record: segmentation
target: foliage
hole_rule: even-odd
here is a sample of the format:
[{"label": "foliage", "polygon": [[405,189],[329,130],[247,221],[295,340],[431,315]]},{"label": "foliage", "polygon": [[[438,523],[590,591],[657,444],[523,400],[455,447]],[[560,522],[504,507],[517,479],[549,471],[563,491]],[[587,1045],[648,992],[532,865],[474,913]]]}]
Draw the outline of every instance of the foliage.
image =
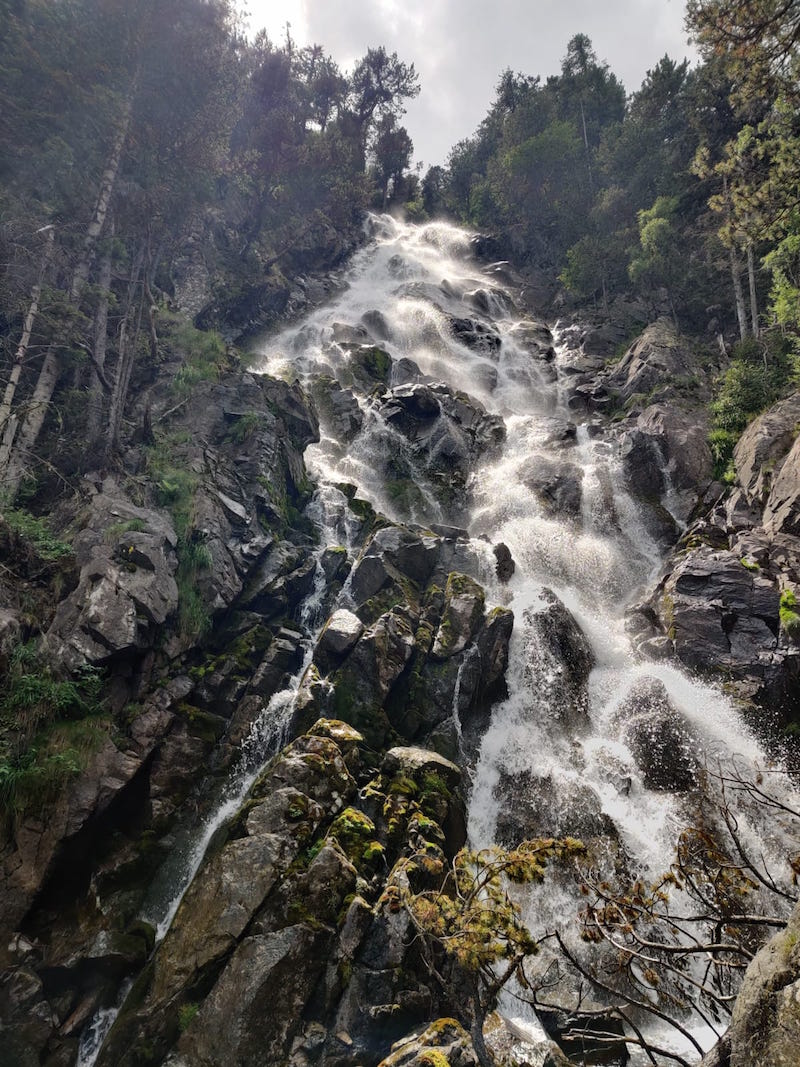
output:
[{"label": "foliage", "polygon": [[[598,1017],[616,1021],[618,1040],[644,1048],[655,1064],[654,1055],[667,1055],[642,1035],[642,1017],[676,1028],[687,1049],[703,1052],[694,1035],[698,1026],[720,1034],[728,1024],[742,974],[770,931],[781,928],[795,900],[800,857],[792,853],[771,865],[761,846],[757,825],[779,825],[785,844],[795,840],[800,813],[786,805],[785,793],[763,777],[749,778],[735,766],[728,770],[707,768],[698,783],[693,821],[680,832],[671,869],[655,879],[616,880],[591,867],[582,871],[582,889],[586,902],[581,914],[583,948],[568,943],[567,937],[556,934],[563,965],[532,983],[535,1006],[547,1010],[555,998],[558,1008],[597,1026]],[[579,988],[584,979],[612,1006],[600,1012],[584,1009]],[[684,1055],[669,1055],[669,1059],[688,1067]]]},{"label": "foliage", "polygon": [[[537,946],[522,918],[519,906],[509,894],[508,885],[543,882],[548,861],[565,859],[582,853],[585,847],[574,838],[525,840],[512,850],[495,847],[476,851],[464,848],[456,855],[441,886],[437,889],[405,894],[403,903],[423,943],[428,967],[446,991],[451,991],[465,977],[470,991],[473,1041],[482,1063],[488,1062],[482,1040],[483,1020],[495,1004],[500,991],[521,968],[525,959],[537,951]],[[457,968],[450,978],[438,962],[437,955],[442,953]]]},{"label": "foliage", "polygon": [[35,643],[17,645],[11,654],[7,672],[0,688],[0,809],[11,815],[38,809],[57,794],[64,782],[81,771],[89,754],[95,749],[107,732],[107,723],[101,700],[102,676],[95,668],[85,667],[68,676],[57,674],[42,658]]},{"label": "foliage", "polygon": [[742,432],[751,420],[782,396],[791,386],[795,377],[795,364],[788,349],[788,343],[779,336],[769,335],[761,339],[749,338],[734,347],[730,364],[718,383],[714,398],[711,404],[712,429],[708,439],[715,462],[715,476],[724,478],[729,469],[735,446]]},{"label": "foliage", "polygon": [[29,544],[35,553],[44,561],[53,562],[63,559],[72,553],[71,545],[55,537],[52,533],[46,518],[35,516],[22,508],[3,508],[2,519],[10,530],[18,537]]},{"label": "foliage", "polygon": [[783,629],[789,637],[796,641],[800,639],[800,609],[795,592],[790,589],[786,589],[781,593],[779,610],[780,622]]}]

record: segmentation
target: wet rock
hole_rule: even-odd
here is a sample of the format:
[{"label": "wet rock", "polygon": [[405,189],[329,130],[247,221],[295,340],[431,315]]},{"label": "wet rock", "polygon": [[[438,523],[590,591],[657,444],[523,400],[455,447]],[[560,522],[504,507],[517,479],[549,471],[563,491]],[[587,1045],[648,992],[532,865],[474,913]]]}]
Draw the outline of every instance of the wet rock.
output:
[{"label": "wet rock", "polygon": [[544,324],[531,321],[523,321],[515,325],[509,333],[511,339],[531,354],[535,359],[550,363],[554,362],[555,356],[552,333],[549,328]]},{"label": "wet rock", "polygon": [[509,548],[502,542],[494,546],[493,551],[496,560],[495,569],[497,577],[501,582],[505,583],[509,581],[513,575],[516,569],[516,565]]},{"label": "wet rock", "polygon": [[453,573],[448,576],[445,592],[445,603],[442,618],[435,637],[431,655],[437,659],[447,659],[462,651],[475,635],[483,617],[485,596],[481,587],[471,579],[464,575]]},{"label": "wet rock", "polygon": [[462,344],[474,351],[495,358],[499,352],[501,341],[500,335],[493,329],[478,320],[469,318],[459,318],[454,316],[449,318],[449,326],[456,339]]},{"label": "wet rock", "polygon": [[362,429],[364,416],[356,397],[349,389],[342,388],[335,379],[323,375],[314,379],[312,394],[322,422],[330,431],[336,440],[343,444],[351,442]]},{"label": "wet rock", "polygon": [[589,674],[594,664],[594,657],[587,639],[580,627],[567,608],[551,590],[544,589],[541,595],[544,605],[540,610],[527,610],[523,613],[526,647],[526,663],[525,672],[531,692],[536,700],[536,707],[531,709],[531,714],[554,714],[567,728],[577,729],[585,726],[588,707],[587,685]]},{"label": "wet rock", "polygon": [[[498,416],[488,414],[481,403],[465,394],[454,391],[441,383],[426,385],[401,386],[388,392],[380,400],[381,414],[408,440],[411,461],[419,472],[430,481],[433,488],[443,503],[460,508],[464,503],[463,490],[476,461],[483,455],[499,445],[505,437],[505,426]],[[433,405],[438,405],[438,417]]]},{"label": "wet rock", "polygon": [[498,804],[496,834],[498,842],[506,847],[515,847],[520,841],[536,837],[548,837],[573,836],[587,842],[594,838],[613,839],[617,836],[613,820],[602,812],[602,802],[594,790],[573,780],[560,780],[551,775],[541,777],[530,771],[511,773],[503,770],[494,791]]},{"label": "wet rock", "polygon": [[662,682],[652,678],[644,678],[635,684],[622,703],[617,714],[621,735],[630,750],[648,788],[657,790],[684,791],[692,789],[696,785],[701,751],[698,739],[681,715],[673,706]]},{"label": "wet rock", "polygon": [[391,330],[384,314],[378,310],[371,310],[361,315],[361,322],[368,331],[372,338],[378,341],[384,341],[389,339],[391,335]]},{"label": "wet rock", "polygon": [[333,673],[330,678],[333,689],[331,708],[333,715],[357,728],[372,747],[379,748],[388,736],[389,726],[383,706],[395,683],[404,670],[414,650],[414,636],[408,617],[398,608],[384,614],[364,632],[342,667]]},{"label": "wet rock", "polygon": [[563,518],[576,519],[581,513],[583,471],[576,464],[548,460],[542,457],[537,457],[535,469],[523,474],[523,482],[535,495],[547,514]]},{"label": "wet rock", "polygon": [[367,344],[360,344],[356,346],[347,346],[349,357],[347,369],[356,388],[362,391],[370,393],[378,386],[387,386],[391,377],[393,361],[388,352],[378,346]]},{"label": "wet rock", "polygon": [[[639,415],[634,431],[623,436],[623,461],[627,478],[634,490],[645,496],[661,495],[667,488],[673,489],[670,506],[680,520],[685,521],[693,511],[712,478],[713,460],[708,442],[708,418],[704,408],[683,412],[677,404],[673,403],[668,406],[663,404],[650,405]],[[635,447],[626,455],[625,441],[630,437],[635,438]]]},{"label": "wet rock", "polygon": [[438,417],[441,411],[441,406],[435,393],[429,386],[421,384],[394,387],[391,394],[391,403],[383,405],[383,415],[388,422],[400,425],[407,432],[412,432],[414,423],[409,420],[422,421]]},{"label": "wet rock", "polygon": [[364,326],[354,326],[338,322],[332,323],[332,335],[334,342],[339,344],[356,345],[368,345],[372,339],[366,327]]}]

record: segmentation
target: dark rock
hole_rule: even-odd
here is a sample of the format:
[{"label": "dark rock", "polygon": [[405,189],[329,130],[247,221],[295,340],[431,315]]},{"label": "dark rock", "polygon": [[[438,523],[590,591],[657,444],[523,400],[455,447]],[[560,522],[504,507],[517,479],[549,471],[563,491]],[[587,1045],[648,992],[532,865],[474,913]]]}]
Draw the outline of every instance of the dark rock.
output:
[{"label": "dark rock", "polygon": [[495,569],[497,577],[501,582],[505,583],[509,581],[517,568],[509,549],[505,544],[501,542],[494,546],[493,551],[496,561]]},{"label": "dark rock", "polygon": [[537,456],[535,469],[524,473],[522,479],[527,488],[533,492],[547,514],[570,519],[578,518],[581,510],[583,471],[577,465],[563,461],[553,461]]},{"label": "dark rock", "polygon": [[643,775],[645,786],[657,790],[683,791],[692,789],[697,783],[701,752],[698,740],[682,717],[672,705],[663,683],[654,678],[643,678],[633,687],[621,705],[617,715],[621,733]]},{"label": "dark rock", "polygon": [[515,847],[520,841],[538,837],[574,836],[586,842],[593,838],[614,839],[616,835],[613,819],[602,812],[600,797],[588,786],[582,786],[572,781],[565,782],[551,776],[541,777],[527,771],[513,774],[502,772],[494,792],[499,806],[496,831],[497,841],[506,847]]},{"label": "dark rock", "polygon": [[449,325],[452,333],[459,342],[474,351],[495,358],[501,346],[501,337],[495,330],[475,319],[467,318],[449,317]]},{"label": "dark rock", "polygon": [[594,663],[594,657],[586,637],[566,607],[551,590],[542,590],[543,608],[536,610],[526,610],[523,615],[527,660],[525,671],[528,677],[531,691],[537,695],[537,709],[550,709],[570,729],[578,729],[585,726],[588,707],[587,681]]}]

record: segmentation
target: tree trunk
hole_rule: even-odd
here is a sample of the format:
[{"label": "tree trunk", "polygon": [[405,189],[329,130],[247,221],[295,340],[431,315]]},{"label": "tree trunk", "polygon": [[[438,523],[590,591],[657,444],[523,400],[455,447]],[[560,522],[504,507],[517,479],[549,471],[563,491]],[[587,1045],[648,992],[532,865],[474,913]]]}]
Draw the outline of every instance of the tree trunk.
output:
[{"label": "tree trunk", "polygon": [[[27,406],[26,414],[7,468],[4,487],[11,498],[15,497],[22,477],[30,462],[61,372],[60,349],[56,346],[50,346],[47,351],[34,392]],[[81,291],[88,278],[96,244],[105,223],[130,124],[136,81],[136,77],[120,118],[111,152],[102,175],[95,208],[86,232],[82,251],[74,272],[69,294],[70,303],[78,304]]]},{"label": "tree trunk", "polygon": [[125,102],[110,155],[102,175],[95,208],[85,236],[82,252],[74,273],[70,293],[70,301],[75,302],[88,279],[96,243],[103,229],[109,209],[112,195],[129,129],[136,86],[137,76]]},{"label": "tree trunk", "polygon": [[735,298],[737,316],[741,341],[744,340],[748,332],[746,308],[742,284],[740,267],[736,255],[735,250],[732,245],[730,251],[730,262],[733,286]]},{"label": "tree trunk", "polygon": [[118,354],[105,434],[105,455],[110,455],[117,447],[127,393],[142,314],[143,302],[146,298],[143,293],[138,306],[137,322],[132,344],[128,337],[129,318],[134,304],[144,258],[144,248],[140,247],[133,264],[119,333]]},{"label": "tree trunk", "polygon": [[492,1059],[486,1046],[483,1030],[486,1012],[481,1001],[479,990],[476,985],[471,995],[472,1005],[472,1019],[470,1033],[473,1046],[481,1067],[494,1067]]},{"label": "tree trunk", "polygon": [[0,447],[0,471],[4,471],[8,465],[17,425],[16,415],[12,416],[12,407],[16,390],[26,358],[33,328],[38,312],[43,278],[54,248],[55,229],[50,225],[47,229],[46,245],[42,256],[38,278],[31,291],[31,299],[19,345],[16,351],[11,372],[0,407],[0,431],[3,435]]},{"label": "tree trunk", "polygon": [[108,309],[112,270],[112,260],[111,251],[109,250],[103,255],[98,282],[100,289],[100,297],[94,323],[94,336],[93,341],[94,365],[90,380],[87,417],[87,440],[90,445],[95,443],[100,434],[103,403],[103,388],[96,368],[104,369],[107,349]]},{"label": "tree trunk", "polygon": [[747,261],[752,332],[754,337],[758,338],[760,334],[755,271],[753,243],[749,242],[747,246]]}]

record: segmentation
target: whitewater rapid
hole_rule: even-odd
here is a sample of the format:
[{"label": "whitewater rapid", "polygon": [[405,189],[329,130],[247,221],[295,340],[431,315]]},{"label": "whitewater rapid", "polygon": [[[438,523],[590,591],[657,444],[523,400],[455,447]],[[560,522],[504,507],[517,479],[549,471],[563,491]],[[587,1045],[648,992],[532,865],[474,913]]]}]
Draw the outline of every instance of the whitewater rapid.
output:
[{"label": "whitewater rapid", "polygon": [[[406,224],[383,215],[369,220],[371,239],[345,270],[338,295],[302,321],[259,344],[256,370],[301,381],[310,388],[318,374],[352,385],[348,370],[353,330],[366,323],[394,359],[390,387],[414,373],[467,393],[506,422],[506,442],[472,473],[461,512],[446,512],[420,471],[416,499],[401,508],[381,475],[391,452],[404,446],[369,395],[359,395],[364,427],[348,446],[323,426],[322,441],[306,450],[306,462],[317,484],[331,495],[342,482],[355,483],[359,495],[392,520],[426,524],[452,521],[468,530],[488,601],[511,608],[515,617],[508,672],[508,698],[495,708],[472,772],[468,821],[470,844],[479,849],[495,842],[505,779],[523,775],[546,783],[558,803],[580,793],[599,815],[610,820],[633,873],[653,878],[671,866],[677,834],[687,818],[681,794],[649,789],[621,733],[619,712],[639,685],[659,683],[693,737],[698,760],[759,770],[768,760],[721,689],[689,677],[670,660],[648,661],[635,653],[625,629],[625,609],[654,580],[663,559],[623,481],[614,441],[601,429],[578,425],[569,449],[558,454],[580,470],[581,513],[568,520],[545,509],[525,482],[537,465],[554,459],[553,428],[571,423],[560,368],[568,357],[570,337],[553,326],[554,360],[533,359],[525,338],[531,320],[514,302],[519,292],[502,284],[502,267],[485,272],[471,254],[470,234],[446,223]],[[560,679],[529,669],[530,663],[547,656],[526,617],[542,608],[544,590],[553,590],[588,638],[595,661],[588,683],[587,727],[578,731],[566,730],[557,700]],[[573,922],[577,907],[574,888],[561,882],[537,893],[528,911],[534,934]],[[486,352],[461,342],[449,325],[453,317],[476,317],[501,336],[498,351]],[[501,542],[509,547],[517,569],[507,584],[496,579],[490,546]],[[779,863],[780,843],[762,832],[761,847]],[[713,1043],[714,1033],[697,1028],[703,1046]]]}]

